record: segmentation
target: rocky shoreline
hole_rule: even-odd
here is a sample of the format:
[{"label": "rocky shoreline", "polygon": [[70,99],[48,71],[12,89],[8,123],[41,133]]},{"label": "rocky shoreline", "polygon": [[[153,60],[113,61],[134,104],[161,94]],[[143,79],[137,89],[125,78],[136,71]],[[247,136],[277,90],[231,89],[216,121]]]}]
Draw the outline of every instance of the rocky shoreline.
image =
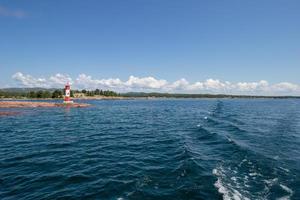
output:
[{"label": "rocky shoreline", "polygon": [[0,116],[12,116],[20,114],[20,112],[12,112],[0,111]]},{"label": "rocky shoreline", "polygon": [[39,102],[21,101],[0,101],[0,108],[29,108],[46,107],[69,107],[74,108],[89,107],[90,105],[91,104],[81,103],[73,103],[67,104],[61,103],[43,102]]}]

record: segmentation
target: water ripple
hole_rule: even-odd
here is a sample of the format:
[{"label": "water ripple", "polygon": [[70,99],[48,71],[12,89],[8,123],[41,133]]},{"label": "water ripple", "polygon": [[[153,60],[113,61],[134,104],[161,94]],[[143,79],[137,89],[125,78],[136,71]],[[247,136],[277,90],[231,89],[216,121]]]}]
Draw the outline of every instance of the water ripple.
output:
[{"label": "water ripple", "polygon": [[296,100],[234,100],[202,99],[188,100],[156,100],[90,101],[94,106],[86,109],[37,109],[33,110],[23,109],[15,109],[20,115],[0,117],[0,199],[144,199],[288,199],[300,199],[300,168],[300,131],[300,102]]}]

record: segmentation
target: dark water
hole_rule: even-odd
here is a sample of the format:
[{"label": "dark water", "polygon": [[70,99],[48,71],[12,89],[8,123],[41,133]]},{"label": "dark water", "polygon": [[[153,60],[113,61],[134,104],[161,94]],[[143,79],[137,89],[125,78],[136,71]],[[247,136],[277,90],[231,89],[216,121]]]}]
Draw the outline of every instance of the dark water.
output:
[{"label": "dark water", "polygon": [[56,108],[18,109],[21,115],[0,117],[0,199],[152,199],[296,199],[300,199],[300,100],[223,100],[213,99],[211,100],[169,100],[89,101],[93,106],[89,108],[73,109]]}]

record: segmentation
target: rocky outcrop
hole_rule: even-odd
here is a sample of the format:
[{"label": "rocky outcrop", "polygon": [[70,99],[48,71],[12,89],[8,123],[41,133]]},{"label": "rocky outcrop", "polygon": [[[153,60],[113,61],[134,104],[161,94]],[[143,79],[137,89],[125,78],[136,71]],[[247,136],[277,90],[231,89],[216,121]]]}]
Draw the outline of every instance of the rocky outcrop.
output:
[{"label": "rocky outcrop", "polygon": [[62,103],[44,102],[40,102],[22,101],[0,101],[0,108],[28,108],[45,107],[72,107],[77,108],[82,107],[86,107],[90,106],[90,104],[80,103],[74,103],[66,104]]}]

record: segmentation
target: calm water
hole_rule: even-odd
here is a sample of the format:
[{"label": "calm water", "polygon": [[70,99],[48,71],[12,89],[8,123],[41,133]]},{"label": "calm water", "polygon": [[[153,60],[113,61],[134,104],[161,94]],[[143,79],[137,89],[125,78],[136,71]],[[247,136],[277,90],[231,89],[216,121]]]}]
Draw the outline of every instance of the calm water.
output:
[{"label": "calm water", "polygon": [[63,108],[16,109],[21,115],[0,117],[0,199],[164,199],[300,199],[300,100],[213,100],[155,100],[89,101],[93,106],[89,108],[73,109],[68,110]]}]

